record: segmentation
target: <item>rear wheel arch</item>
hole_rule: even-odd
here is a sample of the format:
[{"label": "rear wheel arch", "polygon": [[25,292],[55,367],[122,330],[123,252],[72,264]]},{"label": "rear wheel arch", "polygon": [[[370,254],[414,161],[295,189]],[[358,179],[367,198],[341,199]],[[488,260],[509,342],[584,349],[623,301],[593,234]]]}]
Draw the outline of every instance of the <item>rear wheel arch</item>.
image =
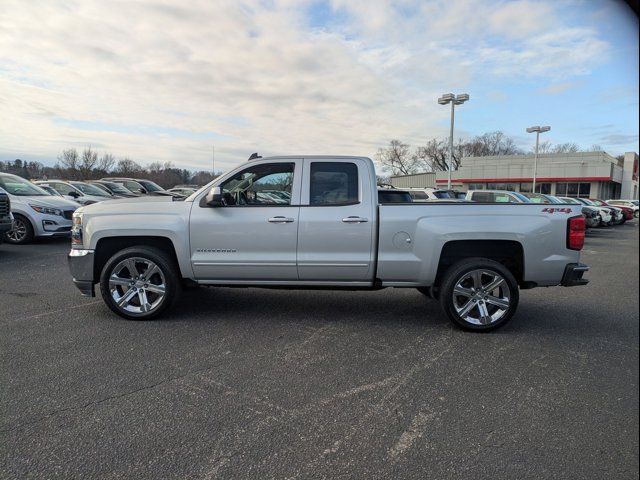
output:
[{"label": "rear wheel arch", "polygon": [[529,286],[524,282],[525,264],[524,250],[521,243],[513,240],[454,240],[444,244],[440,256],[434,285],[438,287],[441,283],[445,274],[450,267],[459,262],[468,258],[484,258],[495,261],[505,266],[511,273],[521,287]]}]

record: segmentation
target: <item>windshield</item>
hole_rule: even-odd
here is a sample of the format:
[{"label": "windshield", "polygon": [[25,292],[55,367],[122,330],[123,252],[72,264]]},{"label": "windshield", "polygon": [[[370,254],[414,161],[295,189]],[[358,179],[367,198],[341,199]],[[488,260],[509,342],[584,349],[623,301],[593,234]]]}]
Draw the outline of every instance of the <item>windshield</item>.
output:
[{"label": "windshield", "polygon": [[582,203],[590,206],[594,206],[595,204],[591,201],[587,199],[577,199]]},{"label": "windshield", "polygon": [[523,202],[525,203],[529,203],[530,201],[530,199],[526,197],[526,196],[518,192],[511,192],[511,194],[515,196]]},{"label": "windshield", "polygon": [[21,196],[50,196],[49,193],[38,186],[20,177],[9,174],[0,175],[0,187],[2,188],[12,195]]},{"label": "windshield", "polygon": [[550,195],[545,195],[545,196],[551,203],[558,204],[564,203],[560,198]]},{"label": "windshield", "polygon": [[99,188],[92,185],[80,182],[70,182],[73,186],[80,190],[84,194],[97,196],[110,197],[110,195]]},{"label": "windshield", "polygon": [[546,198],[539,194],[527,194],[525,195],[531,203],[549,203]]},{"label": "windshield", "polygon": [[39,187],[46,191],[50,194],[56,196],[61,196],[58,192],[51,187],[47,186],[41,186]]},{"label": "windshield", "polygon": [[116,194],[121,194],[130,195],[132,191],[130,191],[123,186],[117,183],[113,182],[102,182],[102,184],[106,186],[109,189]]},{"label": "windshield", "polygon": [[450,194],[450,192],[442,190],[443,191],[433,191],[434,196],[439,199],[447,199],[456,198]]},{"label": "windshield", "polygon": [[560,197],[563,202],[565,203],[572,204],[576,204],[580,205],[581,203],[578,201],[574,199],[567,197]]},{"label": "windshield", "polygon": [[163,191],[164,189],[158,185],[151,181],[145,180],[137,180],[148,192]]},{"label": "windshield", "polygon": [[603,202],[599,200],[591,200],[591,204],[592,203],[598,206],[605,206],[604,202]]}]

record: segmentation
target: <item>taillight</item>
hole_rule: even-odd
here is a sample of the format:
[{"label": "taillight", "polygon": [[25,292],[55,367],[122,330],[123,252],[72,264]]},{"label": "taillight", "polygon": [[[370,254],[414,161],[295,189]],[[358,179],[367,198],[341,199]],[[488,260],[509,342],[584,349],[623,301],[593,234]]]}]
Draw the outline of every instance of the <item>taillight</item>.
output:
[{"label": "taillight", "polygon": [[576,216],[568,219],[567,232],[567,249],[581,251],[584,245],[586,225],[584,216]]}]

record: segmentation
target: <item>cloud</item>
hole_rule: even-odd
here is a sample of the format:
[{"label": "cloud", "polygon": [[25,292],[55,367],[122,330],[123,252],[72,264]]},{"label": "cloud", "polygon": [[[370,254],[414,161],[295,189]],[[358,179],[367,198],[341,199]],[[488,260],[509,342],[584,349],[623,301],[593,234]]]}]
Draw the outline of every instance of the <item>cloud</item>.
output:
[{"label": "cloud", "polygon": [[638,142],[639,138],[639,134],[611,134],[600,137],[600,141],[607,145],[612,145],[616,146],[621,145],[630,145]]},{"label": "cloud", "polygon": [[478,74],[493,76],[494,81],[538,77],[551,80],[585,74],[598,63],[608,45],[592,30],[564,24],[553,2],[431,1],[332,0],[322,13],[325,28],[309,17],[314,2],[232,0],[176,2],[162,0],[122,1],[5,0],[0,18],[0,103],[5,121],[0,131],[0,144],[5,152],[25,152],[53,159],[67,145],[98,144],[120,156],[126,155],[141,161],[169,160],[188,167],[208,166],[213,143],[221,168],[228,168],[256,150],[265,155],[306,152],[373,155],[378,147],[397,137],[413,144],[446,132],[446,111],[434,102],[443,90],[466,89]]},{"label": "cloud", "polygon": [[567,91],[575,88],[579,86],[581,82],[563,82],[561,83],[557,83],[549,85],[541,89],[542,93],[550,95],[554,95],[561,94]]}]

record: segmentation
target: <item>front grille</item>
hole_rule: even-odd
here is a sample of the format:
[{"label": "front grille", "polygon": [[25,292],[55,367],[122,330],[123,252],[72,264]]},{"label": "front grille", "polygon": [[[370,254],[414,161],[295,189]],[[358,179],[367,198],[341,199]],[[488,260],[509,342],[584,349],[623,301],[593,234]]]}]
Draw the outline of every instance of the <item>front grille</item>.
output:
[{"label": "front grille", "polygon": [[10,201],[8,196],[6,195],[0,195],[0,217],[8,216],[10,211]]},{"label": "front grille", "polygon": [[74,210],[66,210],[62,212],[65,219],[71,220],[74,212]]}]

